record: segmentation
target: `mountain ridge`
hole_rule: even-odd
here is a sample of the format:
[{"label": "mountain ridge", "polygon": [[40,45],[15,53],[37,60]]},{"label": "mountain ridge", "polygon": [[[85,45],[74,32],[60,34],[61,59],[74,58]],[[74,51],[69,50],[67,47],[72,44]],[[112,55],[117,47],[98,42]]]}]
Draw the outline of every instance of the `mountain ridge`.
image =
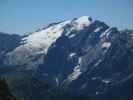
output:
[{"label": "mountain ridge", "polygon": [[85,95],[90,96],[104,94],[108,88],[113,86],[117,86],[117,84],[122,84],[130,81],[133,77],[133,62],[132,64],[133,58],[133,30],[126,30],[120,31],[115,27],[110,27],[104,22],[97,20],[93,20],[91,17],[85,16],[82,17],[62,22],[56,23],[51,24],[37,31],[22,37],[18,39],[19,41],[17,46],[12,50],[4,55],[4,66],[8,66],[11,67],[15,66],[18,72],[30,70],[34,72],[32,77],[40,81],[46,81],[54,87],[62,88],[72,94]]}]

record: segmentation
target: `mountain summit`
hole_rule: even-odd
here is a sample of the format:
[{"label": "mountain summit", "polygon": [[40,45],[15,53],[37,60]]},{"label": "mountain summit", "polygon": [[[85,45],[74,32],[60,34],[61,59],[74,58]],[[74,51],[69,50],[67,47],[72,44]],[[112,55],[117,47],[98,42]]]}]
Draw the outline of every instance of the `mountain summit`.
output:
[{"label": "mountain summit", "polygon": [[[74,20],[70,20],[62,22],[51,24],[46,27],[45,26],[42,30],[41,28],[40,31],[34,32],[23,38],[22,39],[20,43],[22,44],[19,46],[13,51],[7,54],[8,58],[6,62],[7,65],[7,61],[10,65],[18,65],[28,63],[30,62],[26,62],[32,59],[34,59],[35,56],[34,55],[46,54],[48,49],[59,37],[64,36],[68,36],[70,38],[74,37],[75,33],[74,34],[71,32],[75,31],[79,31],[84,29],[84,28],[89,26],[92,22],[91,18],[87,16],[81,16],[83,17],[72,19]],[[36,60],[35,62],[37,62]],[[13,57],[15,58],[12,58]]]},{"label": "mountain summit", "polygon": [[124,84],[129,81],[133,79],[133,30],[126,30],[120,31],[115,27],[111,27],[107,25],[107,24],[103,22],[98,20],[94,20],[90,17],[86,16],[83,16],[79,18],[75,18],[71,20],[61,22],[49,24],[49,25],[37,31],[27,35],[20,38],[18,45],[4,54],[4,59],[2,62],[2,66],[7,66],[11,68],[14,68],[18,71],[30,70],[34,72],[32,77],[40,81],[46,81],[53,86],[58,87],[64,89],[70,93],[75,94],[91,96],[97,95],[105,93],[111,87],[116,86],[119,84]]}]

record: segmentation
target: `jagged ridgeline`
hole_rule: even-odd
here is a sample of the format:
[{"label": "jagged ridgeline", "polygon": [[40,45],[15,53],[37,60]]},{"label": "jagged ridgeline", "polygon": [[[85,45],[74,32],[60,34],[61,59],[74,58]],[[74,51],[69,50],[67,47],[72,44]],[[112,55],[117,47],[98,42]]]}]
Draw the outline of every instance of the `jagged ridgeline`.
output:
[{"label": "jagged ridgeline", "polygon": [[0,33],[0,75],[5,77],[10,88],[15,97],[19,100],[69,100],[73,99],[80,100],[132,100],[133,87],[132,82],[133,84],[133,30],[120,30],[115,27],[108,26],[106,23],[98,20],[94,20],[90,17],[86,16],[82,16],[82,17],[50,24],[36,31],[26,35],[22,36],[15,35],[11,35]]}]

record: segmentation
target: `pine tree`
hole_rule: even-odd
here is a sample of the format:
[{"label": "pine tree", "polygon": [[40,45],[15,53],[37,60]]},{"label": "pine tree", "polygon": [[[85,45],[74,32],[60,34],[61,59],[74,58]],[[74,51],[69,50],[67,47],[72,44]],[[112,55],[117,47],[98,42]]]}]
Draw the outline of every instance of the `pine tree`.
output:
[{"label": "pine tree", "polygon": [[0,100],[16,100],[14,96],[11,94],[9,89],[8,84],[7,84],[5,79],[0,77]]}]

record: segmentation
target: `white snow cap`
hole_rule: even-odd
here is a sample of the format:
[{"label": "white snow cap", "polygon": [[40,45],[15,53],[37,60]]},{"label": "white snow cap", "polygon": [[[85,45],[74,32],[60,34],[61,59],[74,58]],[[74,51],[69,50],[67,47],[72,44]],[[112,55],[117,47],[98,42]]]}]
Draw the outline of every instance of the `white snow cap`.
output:
[{"label": "white snow cap", "polygon": [[[58,38],[62,36],[63,33],[65,36],[69,36],[69,38],[72,38],[76,36],[77,34],[78,33],[73,34],[69,34],[73,31],[71,30],[80,30],[84,29],[85,25],[87,28],[92,22],[90,17],[86,16],[83,16],[74,20],[70,20],[61,22],[56,24],[51,25],[48,27],[44,28],[41,30],[34,32],[30,34],[29,34],[23,38],[21,42],[23,44],[19,46],[16,49],[11,52],[8,53],[9,59],[10,57],[14,57],[17,58],[13,61],[14,60],[10,60],[11,63],[13,63],[22,62],[21,60],[22,56],[24,60],[23,61],[27,61],[27,59],[31,58],[31,57],[36,55],[37,54],[47,54],[48,49]],[[66,26],[68,25],[72,26],[67,29],[64,27]],[[64,33],[65,30],[65,35]],[[15,60],[17,59],[18,61]]]},{"label": "white snow cap", "polygon": [[91,21],[91,17],[87,16],[82,16],[78,18],[77,21],[77,22],[84,23]]},{"label": "white snow cap", "polygon": [[87,16],[82,16],[75,21],[76,23],[75,27],[79,30],[84,28],[85,26],[89,26],[90,25],[92,21],[91,17]]},{"label": "white snow cap", "polygon": [[[47,50],[52,43],[56,41],[56,39],[60,37],[62,34],[64,30],[64,26],[67,24],[69,24],[73,21],[71,20],[67,20],[69,21],[65,21],[61,23],[54,25],[43,30],[41,30],[38,32],[36,32],[32,34],[25,38],[23,38],[27,41],[26,42],[25,46],[32,48],[40,49],[41,48],[45,48],[45,52],[47,52]],[[84,26],[89,26],[91,22],[89,19],[91,18],[87,16],[83,16],[74,21],[75,23],[76,21],[76,23],[73,28],[78,30],[82,30],[80,29],[84,28]]]}]

